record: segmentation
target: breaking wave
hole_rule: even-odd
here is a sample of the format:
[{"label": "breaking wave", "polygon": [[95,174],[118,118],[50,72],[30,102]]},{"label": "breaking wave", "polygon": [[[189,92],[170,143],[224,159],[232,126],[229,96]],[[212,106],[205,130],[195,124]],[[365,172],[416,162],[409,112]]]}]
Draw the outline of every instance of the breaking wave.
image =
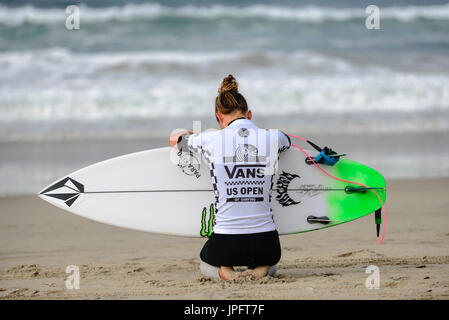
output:
[{"label": "breaking wave", "polygon": [[[305,23],[320,23],[328,21],[349,21],[355,19],[364,19],[367,15],[364,8],[339,8],[312,6],[291,7],[268,5],[254,5],[242,7],[218,5],[206,6],[195,6],[191,5],[178,7],[170,7],[155,3],[145,4],[127,4],[123,6],[116,6],[101,8],[96,8],[80,5],[80,12],[81,23],[128,22],[141,19],[147,20],[179,18],[205,20],[224,19],[261,19],[281,21],[295,21]],[[20,26],[26,24],[55,24],[64,23],[67,15],[63,8],[38,8],[30,5],[19,7],[12,7],[0,6],[0,25],[13,26]],[[420,19],[449,21],[449,4],[440,5],[392,7],[380,7],[381,19],[391,19],[403,22],[410,22]]]}]

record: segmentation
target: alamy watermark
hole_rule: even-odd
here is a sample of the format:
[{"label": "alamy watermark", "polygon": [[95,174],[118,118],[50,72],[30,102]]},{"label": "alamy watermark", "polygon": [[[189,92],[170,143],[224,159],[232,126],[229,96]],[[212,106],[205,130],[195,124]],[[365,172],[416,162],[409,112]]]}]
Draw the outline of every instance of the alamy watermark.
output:
[{"label": "alamy watermark", "polygon": [[380,287],[380,272],[379,267],[378,267],[374,265],[371,265],[366,268],[365,273],[370,274],[366,279],[365,283],[365,287],[370,290],[375,289],[379,289]]},{"label": "alamy watermark", "polygon": [[378,6],[374,5],[370,5],[366,7],[365,12],[368,16],[366,17],[365,24],[366,28],[371,30],[372,29],[380,29],[380,9]]},{"label": "alamy watermark", "polygon": [[66,267],[66,272],[68,275],[65,281],[65,285],[68,290],[79,289],[80,289],[80,274],[79,267],[75,265],[70,265]]},{"label": "alamy watermark", "polygon": [[71,5],[67,6],[65,11],[67,15],[65,23],[66,29],[71,30],[79,30],[80,28],[80,11],[79,6],[75,5]]}]

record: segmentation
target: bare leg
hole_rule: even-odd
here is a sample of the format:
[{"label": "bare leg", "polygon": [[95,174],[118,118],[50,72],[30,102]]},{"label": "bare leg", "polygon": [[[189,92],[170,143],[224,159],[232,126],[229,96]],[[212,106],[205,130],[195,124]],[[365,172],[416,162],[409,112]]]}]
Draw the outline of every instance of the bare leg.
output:
[{"label": "bare leg", "polygon": [[233,267],[225,266],[221,266],[219,270],[219,274],[221,279],[224,280],[232,280],[236,279],[238,275],[237,274],[234,270]]}]

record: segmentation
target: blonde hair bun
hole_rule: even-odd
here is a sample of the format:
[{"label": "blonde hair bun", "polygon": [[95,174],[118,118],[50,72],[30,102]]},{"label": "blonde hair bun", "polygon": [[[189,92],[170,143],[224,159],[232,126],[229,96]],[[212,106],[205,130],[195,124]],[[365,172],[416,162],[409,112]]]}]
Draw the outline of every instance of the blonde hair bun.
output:
[{"label": "blonde hair bun", "polygon": [[228,76],[224,78],[221,84],[221,86],[218,90],[218,94],[222,94],[226,92],[237,93],[238,91],[238,84],[236,80],[233,75],[229,74]]}]

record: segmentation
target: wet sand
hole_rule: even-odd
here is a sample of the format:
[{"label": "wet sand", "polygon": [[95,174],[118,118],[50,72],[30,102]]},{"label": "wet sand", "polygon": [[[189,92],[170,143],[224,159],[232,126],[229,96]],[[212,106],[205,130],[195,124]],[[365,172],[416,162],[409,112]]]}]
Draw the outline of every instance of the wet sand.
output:
[{"label": "wet sand", "polygon": [[[449,299],[449,196],[449,179],[388,180],[387,209],[387,230],[384,242],[380,245],[376,242],[374,218],[370,216],[339,226],[319,231],[281,237],[282,256],[277,275],[256,281],[243,278],[230,282],[209,280],[199,273],[199,253],[205,239],[175,237],[128,230],[102,224],[67,213],[35,197],[21,196],[0,198],[0,299]],[[77,265],[80,270],[80,290],[68,290],[65,285],[67,265]],[[370,265],[378,266],[380,273],[380,288],[370,290],[364,285],[368,275],[365,268]]]}]

